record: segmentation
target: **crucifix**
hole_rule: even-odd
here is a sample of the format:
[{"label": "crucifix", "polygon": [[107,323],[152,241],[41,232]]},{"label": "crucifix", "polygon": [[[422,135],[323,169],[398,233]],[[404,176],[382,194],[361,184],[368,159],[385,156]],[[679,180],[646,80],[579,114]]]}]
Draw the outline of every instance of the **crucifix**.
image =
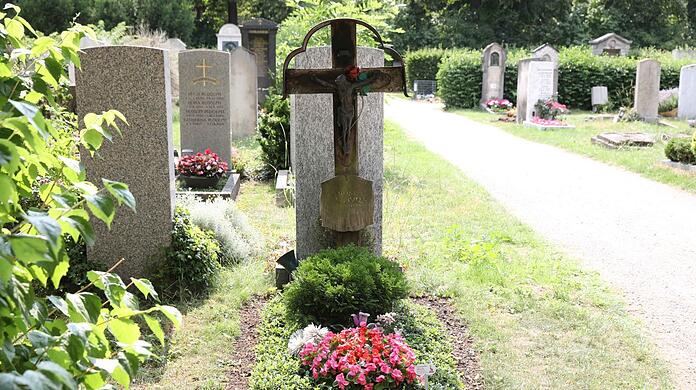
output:
[{"label": "crucifix", "polygon": [[[358,122],[360,115],[358,103],[359,96],[375,92],[403,92],[407,97],[403,59],[396,51],[384,44],[379,33],[370,25],[362,21],[354,19],[333,19],[319,24],[312,28],[305,37],[302,46],[289,54],[285,61],[283,70],[284,78],[284,96],[291,94],[333,94],[333,103],[334,177],[321,183],[320,215],[321,223],[323,227],[335,232],[337,246],[353,243],[360,245],[360,232],[374,222],[374,201],[373,182],[359,177],[358,144]],[[289,65],[294,57],[304,52],[311,37],[318,31],[329,26],[331,30],[331,45],[332,67],[328,69],[290,69]],[[371,32],[375,41],[384,52],[392,57],[394,66],[367,68],[357,68],[357,28],[358,24]]]}]

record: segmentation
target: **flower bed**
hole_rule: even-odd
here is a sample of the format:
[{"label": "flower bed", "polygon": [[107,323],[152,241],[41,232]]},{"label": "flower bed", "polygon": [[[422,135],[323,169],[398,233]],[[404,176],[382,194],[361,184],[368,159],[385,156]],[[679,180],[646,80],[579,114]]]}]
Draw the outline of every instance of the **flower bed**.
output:
[{"label": "flower bed", "polygon": [[[288,342],[301,326],[287,318],[283,301],[279,296],[269,302],[264,311],[259,329],[259,343],[256,349],[256,364],[250,378],[250,388],[256,390],[285,388],[304,389],[333,388],[351,389],[398,388],[410,380],[417,389],[421,386],[410,366],[433,361],[438,370],[429,380],[430,388],[462,388],[456,369],[451,343],[442,325],[432,313],[421,306],[409,303],[401,304],[394,314],[389,315],[395,320],[388,325],[389,319],[383,318],[379,329],[361,320],[358,326],[334,334],[316,327],[311,331],[318,341],[304,346],[298,356],[289,351]],[[365,358],[358,351],[366,352],[366,346],[377,346],[376,355],[371,353],[369,358],[387,359],[384,367],[379,364],[355,367],[355,363],[339,365],[340,358],[333,363],[332,357],[343,356],[347,362]],[[381,382],[376,382],[382,374]],[[395,366],[399,372],[394,372]]]},{"label": "flower bed", "polygon": [[220,159],[217,153],[212,152],[211,149],[207,149],[202,153],[197,153],[193,155],[184,156],[180,158],[177,164],[177,172],[183,176],[196,177],[219,178],[223,176],[228,169],[228,164]]},{"label": "flower bed", "polygon": [[488,99],[484,104],[485,108],[490,112],[496,114],[507,114],[508,111],[513,108],[513,104],[509,100],[505,99]]}]

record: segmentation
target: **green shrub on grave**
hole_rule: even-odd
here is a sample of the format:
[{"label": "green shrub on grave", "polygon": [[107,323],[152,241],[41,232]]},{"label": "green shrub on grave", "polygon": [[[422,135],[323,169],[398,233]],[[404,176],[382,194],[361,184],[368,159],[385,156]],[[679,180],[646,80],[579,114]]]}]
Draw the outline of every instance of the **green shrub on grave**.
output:
[{"label": "green shrub on grave", "polygon": [[[641,50],[636,58],[628,57],[594,56],[587,47],[578,46],[561,49],[559,62],[558,101],[576,109],[591,109],[591,88],[595,86],[607,86],[609,93],[609,100],[616,106],[627,106],[632,104],[637,62],[643,58],[655,58],[661,62],[661,89],[670,89],[678,86],[680,69],[683,65],[688,64],[690,60],[673,60],[664,52],[653,50]],[[467,50],[453,50],[443,56],[438,73],[438,94],[449,108],[478,108],[482,82],[481,51]],[[505,73],[505,97],[515,103],[517,84],[517,64],[520,59],[532,56],[529,50],[515,49],[508,51]]]},{"label": "green shrub on grave", "polygon": [[262,153],[262,159],[269,172],[274,172],[284,169],[288,169],[290,162],[290,109],[288,100],[279,95],[271,93],[265,101],[259,114],[259,130],[258,141],[261,147]]},{"label": "green shrub on grave", "polygon": [[414,80],[436,80],[437,75],[441,62],[448,51],[443,49],[438,49],[430,48],[428,49],[423,49],[407,53],[404,57],[406,72],[407,82],[409,89],[412,88]]},{"label": "green shrub on grave", "polygon": [[289,314],[300,322],[320,324],[324,326],[347,325],[352,323],[351,315],[360,312],[366,312],[374,316],[391,311],[398,301],[408,296],[409,288],[405,277],[398,264],[383,257],[376,256],[367,249],[350,245],[336,249],[324,250],[302,261],[293,275],[294,280],[287,287],[284,295]]},{"label": "green shrub on grave", "polygon": [[157,283],[161,285],[164,292],[171,298],[177,297],[181,299],[202,294],[209,289],[220,268],[219,260],[220,246],[212,232],[203,230],[191,222],[190,213],[179,205],[176,209],[173,225],[171,246],[167,249],[164,264],[158,264],[155,272]]},{"label": "green shrub on grave", "polygon": [[696,132],[694,132],[692,139],[692,151],[695,156],[696,154]]},{"label": "green shrub on grave", "polygon": [[672,138],[665,147],[665,156],[672,161],[688,164],[696,164],[696,154],[692,148],[692,140],[688,138]]}]

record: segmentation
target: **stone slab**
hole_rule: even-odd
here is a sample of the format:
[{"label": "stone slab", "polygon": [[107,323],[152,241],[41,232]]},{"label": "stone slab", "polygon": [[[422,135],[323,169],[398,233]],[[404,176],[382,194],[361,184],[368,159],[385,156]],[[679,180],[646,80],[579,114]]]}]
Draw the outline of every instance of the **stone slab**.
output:
[{"label": "stone slab", "polygon": [[[321,226],[320,217],[320,201],[321,183],[334,176],[333,99],[332,94],[291,95],[291,158],[296,186],[296,212],[297,258],[302,259],[331,245],[331,233]],[[382,93],[372,93],[358,99],[358,110],[360,117],[358,124],[358,144],[359,176],[373,182],[374,196],[374,224],[364,231],[369,235],[370,246],[376,254],[381,254],[382,242],[383,147],[384,98]],[[310,48],[304,53],[297,56],[295,68],[314,69],[331,67],[331,47]],[[384,53],[378,49],[359,47],[357,53],[358,67],[377,67],[384,66]]]},{"label": "stone slab", "polygon": [[661,163],[666,166],[674,169],[686,172],[695,173],[696,173],[696,165],[690,164],[686,164],[669,160],[662,160]]},{"label": "stone slab", "polygon": [[696,64],[682,67],[680,74],[679,94],[678,113],[678,118],[688,120],[696,118]]},{"label": "stone slab", "polygon": [[282,207],[291,206],[295,204],[294,199],[294,187],[290,184],[291,179],[289,170],[279,170],[276,178],[276,182],[275,189],[276,193],[275,198],[277,207]]},{"label": "stone slab", "polygon": [[[88,259],[110,266],[122,258],[127,260],[116,270],[122,277],[145,276],[150,269],[152,261],[158,259],[171,240],[171,232],[174,207],[174,167],[173,160],[171,92],[169,61],[166,51],[152,48],[128,46],[104,46],[83,49],[81,55],[82,69],[76,72],[77,110],[80,119],[88,113],[116,109],[125,115],[129,125],[121,124],[122,136],[115,136],[113,142],[105,142],[99,153],[99,157],[91,158],[86,150],[81,150],[81,158],[85,165],[89,180],[100,184],[102,177],[127,183],[137,202],[137,214],[123,207],[118,210],[110,230],[100,221],[93,221],[96,238],[95,245],[87,249]],[[145,161],[148,169],[134,169],[134,165]]]},{"label": "stone slab", "polygon": [[535,104],[528,101],[529,79],[530,66],[533,62],[541,60],[534,58],[526,58],[528,59],[523,59],[518,62],[517,96],[517,123],[522,124],[528,119],[527,116],[528,108],[531,103],[532,107]]},{"label": "stone slab", "polygon": [[565,129],[574,129],[575,127],[576,126],[568,125],[558,125],[560,126],[543,125],[539,124],[528,121],[524,121],[524,125],[528,127],[534,127],[540,130],[544,130]]},{"label": "stone slab", "polygon": [[660,79],[661,67],[658,61],[650,59],[645,59],[638,62],[636,73],[636,81],[634,97],[634,107],[638,115],[642,120],[653,123],[658,122],[658,111],[660,84]]},{"label": "stone slab", "polygon": [[591,139],[593,143],[613,149],[624,147],[652,147],[655,142],[655,137],[652,135],[644,133],[601,133]]},{"label": "stone slab", "polygon": [[258,96],[257,87],[258,83],[257,70],[257,63],[255,54],[242,47],[231,52],[230,99],[231,107],[230,132],[232,139],[246,138],[256,133],[257,126]]},{"label": "stone slab", "polygon": [[231,161],[231,110],[230,53],[222,51],[205,49],[196,49],[179,52],[179,90],[181,149],[191,149],[195,153],[202,152],[209,148],[220,156],[222,160],[228,163]]}]

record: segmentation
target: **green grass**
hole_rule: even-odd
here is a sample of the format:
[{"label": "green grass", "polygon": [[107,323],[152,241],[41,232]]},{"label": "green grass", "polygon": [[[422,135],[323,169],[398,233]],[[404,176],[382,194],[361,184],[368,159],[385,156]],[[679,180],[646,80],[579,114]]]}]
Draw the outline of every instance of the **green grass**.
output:
[{"label": "green grass", "polygon": [[560,253],[544,242],[532,231],[509,214],[480,187],[443,159],[429,152],[420,144],[410,140],[394,124],[388,124],[385,133],[385,175],[384,242],[385,254],[402,261],[415,288],[423,293],[440,294],[454,297],[460,313],[468,323],[479,350],[487,388],[542,388],[603,389],[670,388],[669,374],[662,362],[655,358],[652,342],[646,338],[641,325],[630,317],[614,292],[609,290],[595,273],[583,271],[576,261]]},{"label": "green grass", "polygon": [[[645,177],[689,191],[696,192],[696,174],[678,171],[664,166],[659,162],[666,159],[664,152],[664,143],[661,136],[665,134],[692,134],[693,130],[685,122],[669,119],[662,120],[678,127],[674,129],[670,127],[638,122],[628,123],[613,123],[613,121],[586,121],[585,118],[591,113],[585,112],[577,113],[567,116],[568,122],[577,127],[573,129],[564,129],[545,131],[541,131],[535,128],[509,123],[498,122],[497,117],[478,110],[457,110],[453,112],[474,120],[497,126],[512,134],[529,140],[559,147],[575,153],[581,154],[603,162],[622,167]],[[590,138],[602,132],[643,132],[656,135],[658,141],[652,148],[625,148],[618,150],[612,150],[591,143]]]},{"label": "green grass", "polygon": [[264,236],[266,240],[265,252],[267,256],[246,264],[223,269],[216,281],[210,295],[202,300],[175,304],[184,314],[183,326],[175,333],[165,363],[149,365],[140,375],[134,388],[182,389],[224,389],[226,378],[234,362],[233,342],[239,335],[239,309],[250,297],[267,293],[273,286],[271,270],[273,262],[285,248],[290,237],[294,237],[294,226],[286,222],[294,219],[294,210],[287,208],[282,209],[276,208],[273,201],[274,189],[270,183],[244,182],[237,206],[248,215],[252,223]]}]

